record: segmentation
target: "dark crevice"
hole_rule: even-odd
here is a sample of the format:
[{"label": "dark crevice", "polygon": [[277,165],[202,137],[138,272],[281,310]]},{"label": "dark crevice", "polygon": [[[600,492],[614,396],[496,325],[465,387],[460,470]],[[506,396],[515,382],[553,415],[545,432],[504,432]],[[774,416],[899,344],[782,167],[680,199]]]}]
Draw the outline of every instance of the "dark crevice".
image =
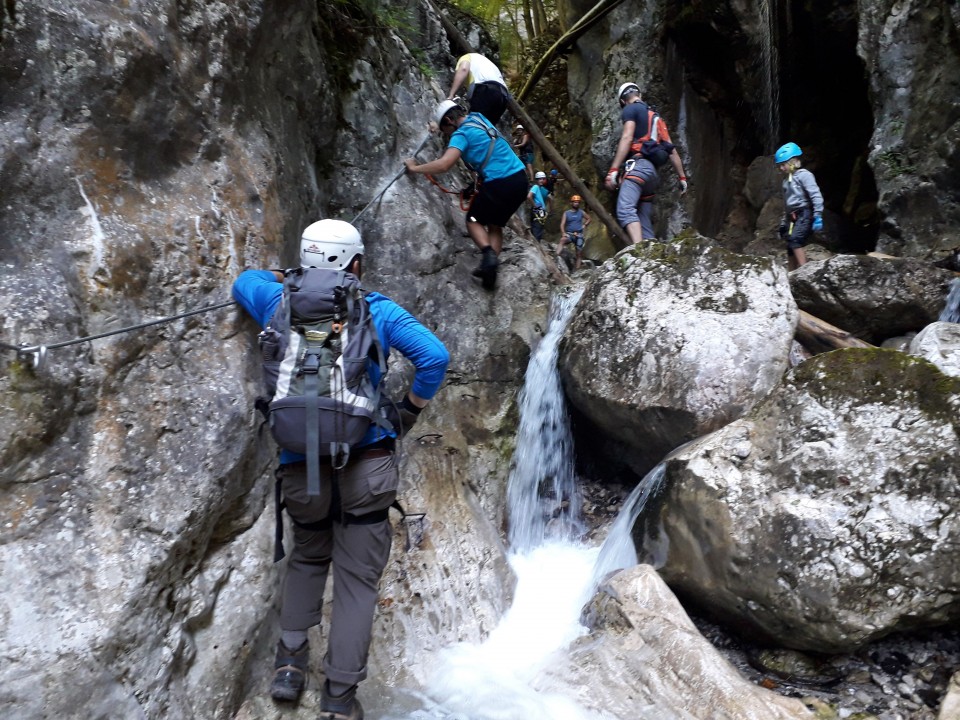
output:
[{"label": "dark crevice", "polygon": [[758,18],[756,26],[748,29],[730,7],[697,0],[691,3],[671,5],[667,12],[667,34],[685,68],[688,87],[689,143],[699,161],[694,169],[701,187],[712,187],[710,197],[699,200],[693,218],[698,229],[712,236],[721,230],[746,168],[757,156],[770,156],[781,143],[793,140],[804,149],[804,165],[814,172],[824,195],[830,233],[825,239],[834,251],[865,252],[876,248],[879,223],[876,180],[867,161],[874,122],[869,96],[867,73],[857,51],[859,17],[855,0],[791,2],[787,0],[770,0],[768,21]]}]

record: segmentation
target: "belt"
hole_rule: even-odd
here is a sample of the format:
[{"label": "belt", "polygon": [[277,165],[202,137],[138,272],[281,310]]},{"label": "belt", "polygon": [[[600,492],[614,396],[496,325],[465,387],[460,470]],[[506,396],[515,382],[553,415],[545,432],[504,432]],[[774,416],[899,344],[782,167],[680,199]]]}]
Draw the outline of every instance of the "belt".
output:
[{"label": "belt", "polygon": [[355,453],[359,459],[388,457],[394,453],[393,450],[385,448],[374,448],[367,450],[360,448],[350,455],[352,459]]}]

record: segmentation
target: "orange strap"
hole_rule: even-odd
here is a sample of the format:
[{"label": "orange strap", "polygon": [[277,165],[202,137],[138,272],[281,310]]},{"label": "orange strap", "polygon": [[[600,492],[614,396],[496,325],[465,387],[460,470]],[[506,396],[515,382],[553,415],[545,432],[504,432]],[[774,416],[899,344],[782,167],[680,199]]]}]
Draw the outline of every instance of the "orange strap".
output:
[{"label": "orange strap", "polygon": [[469,211],[478,192],[480,183],[477,180],[475,191],[466,205],[464,205],[464,200],[462,191],[452,190],[442,185],[430,174],[425,174],[426,178],[442,192],[448,194],[456,194],[459,198],[459,206],[462,211],[467,212]]}]

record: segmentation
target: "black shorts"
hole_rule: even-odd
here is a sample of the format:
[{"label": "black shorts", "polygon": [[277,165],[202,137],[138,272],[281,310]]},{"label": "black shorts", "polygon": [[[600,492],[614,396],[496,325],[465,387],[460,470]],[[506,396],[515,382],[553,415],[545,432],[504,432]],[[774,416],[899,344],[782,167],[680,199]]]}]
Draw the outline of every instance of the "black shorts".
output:
[{"label": "black shorts", "polygon": [[791,220],[793,225],[792,230],[786,238],[788,251],[805,247],[812,234],[812,225],[814,217],[812,208],[808,207],[804,207],[788,215]]},{"label": "black shorts", "polygon": [[507,107],[508,91],[506,87],[497,82],[489,81],[472,85],[467,96],[470,111],[479,113],[485,116],[492,124],[496,125],[502,117]]},{"label": "black shorts", "polygon": [[528,193],[528,180],[525,169],[508,176],[509,177],[483,182],[466,216],[467,222],[477,222],[486,226],[490,225],[500,227],[505,226],[511,217],[525,200]]}]

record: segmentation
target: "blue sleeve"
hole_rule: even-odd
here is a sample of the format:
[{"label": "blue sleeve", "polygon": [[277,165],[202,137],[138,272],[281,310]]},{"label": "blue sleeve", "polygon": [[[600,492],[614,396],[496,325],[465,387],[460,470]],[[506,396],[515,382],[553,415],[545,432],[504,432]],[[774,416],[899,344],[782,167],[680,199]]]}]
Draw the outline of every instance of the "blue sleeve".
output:
[{"label": "blue sleeve", "polygon": [[457,148],[464,156],[469,145],[469,141],[464,131],[458,129],[458,130],[453,133],[448,144],[448,148],[451,147]]},{"label": "blue sleeve", "polygon": [[261,328],[265,327],[273,315],[277,306],[281,302],[283,291],[283,284],[277,281],[273,273],[266,270],[245,270],[233,284],[232,293],[235,300],[257,321]]},{"label": "blue sleeve", "polygon": [[449,354],[445,347],[435,335],[408,312],[388,298],[377,293],[371,293],[368,297],[372,314],[385,350],[396,349],[412,363],[416,370],[414,381],[411,389],[414,394],[426,400],[433,398],[442,383],[450,358]]}]

